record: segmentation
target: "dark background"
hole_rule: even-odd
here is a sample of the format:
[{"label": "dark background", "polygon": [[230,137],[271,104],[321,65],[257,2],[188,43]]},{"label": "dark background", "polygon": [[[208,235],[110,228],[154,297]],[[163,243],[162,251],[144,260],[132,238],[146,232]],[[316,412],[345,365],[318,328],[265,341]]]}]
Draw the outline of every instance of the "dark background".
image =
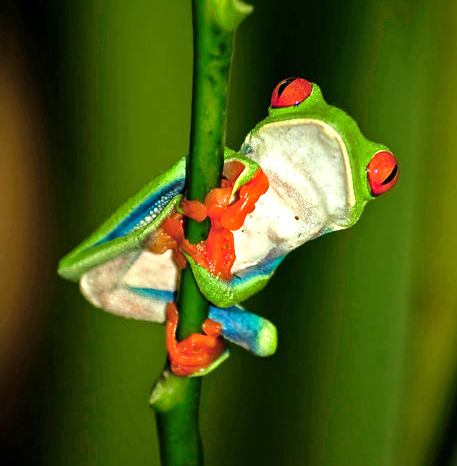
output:
[{"label": "dark background", "polygon": [[[400,163],[400,182],[393,191],[369,205],[356,227],[308,243],[289,256],[265,291],[249,301],[248,307],[272,320],[278,327],[280,340],[277,355],[263,361],[235,347],[231,359],[205,380],[202,402],[202,431],[208,465],[332,465],[415,466],[452,464],[457,368],[457,223],[456,219],[457,3],[451,0],[355,0],[291,1],[258,1],[254,13],[239,27],[232,73],[227,144],[236,150],[249,130],[266,115],[271,90],[282,79],[296,74],[319,84],[328,102],[343,108],[357,120],[365,135],[392,148]],[[0,290],[3,304],[0,316],[0,464],[87,465],[159,465],[154,415],[147,404],[148,394],[165,358],[163,326],[126,320],[93,309],[79,293],[77,285],[60,280],[55,271],[60,257],[74,247],[116,208],[154,175],[188,152],[192,67],[192,38],[190,1],[49,0],[42,2],[9,1],[0,6],[0,204],[2,212]]]}]

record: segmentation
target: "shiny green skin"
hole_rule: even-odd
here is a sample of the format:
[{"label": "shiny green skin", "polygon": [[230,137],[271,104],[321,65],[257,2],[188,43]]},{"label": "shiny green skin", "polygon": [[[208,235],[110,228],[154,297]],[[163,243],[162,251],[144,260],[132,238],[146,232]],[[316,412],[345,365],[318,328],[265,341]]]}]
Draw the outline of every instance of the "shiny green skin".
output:
[{"label": "shiny green skin", "polygon": [[[170,201],[153,221],[131,232],[125,236],[119,237],[99,244],[99,241],[111,231],[139,204],[152,193],[185,176],[185,158],[182,158],[165,172],[155,177],[130,199],[126,202],[92,234],[77,247],[61,260],[58,267],[58,272],[63,278],[77,282],[85,272],[132,250],[140,249],[151,233],[158,229],[163,221],[176,207],[179,211],[179,203],[182,197],[181,193]],[[236,160],[245,164],[246,169],[237,180],[233,188],[234,193],[243,184],[249,180],[258,168],[257,164],[245,157],[229,149],[225,149],[224,156],[226,161]]]},{"label": "shiny green skin", "polygon": [[[280,108],[269,108],[269,116],[257,124],[245,140],[249,140],[250,135],[258,133],[263,126],[277,122],[303,118],[321,121],[325,123],[336,131],[342,139],[347,150],[351,168],[355,200],[355,204],[351,209],[345,227],[351,227],[358,221],[366,204],[376,197],[371,194],[367,176],[367,166],[375,154],[380,151],[391,151],[384,145],[370,141],[364,137],[355,121],[341,109],[327,104],[318,85],[314,83],[311,95],[301,103],[295,106]],[[246,143],[241,147],[241,152],[247,153]]]},{"label": "shiny green skin", "polygon": [[[248,135],[238,154],[226,148],[225,160],[241,160],[247,168],[235,185],[234,192],[251,178],[259,166],[249,158],[249,140],[267,125],[298,119],[305,119],[323,122],[334,130],[342,140],[347,152],[352,178],[352,184],[355,200],[344,222],[337,229],[350,227],[357,222],[366,204],[375,197],[371,194],[367,176],[367,165],[377,152],[388,150],[386,146],[369,141],[362,134],[356,122],[343,111],[326,103],[318,86],[313,83],[312,94],[299,105],[282,108],[270,108],[268,117],[261,121]],[[135,196],[125,204],[84,242],[61,261],[59,265],[59,274],[68,279],[77,281],[88,270],[113,259],[122,254],[135,249],[140,248],[151,233],[157,229],[163,220],[179,203],[181,195],[175,197],[152,222],[131,232],[125,236],[99,244],[99,241],[148,195],[180,178],[184,178],[185,164],[183,159],[165,173],[155,178]],[[226,282],[214,276],[187,256],[200,290],[207,299],[217,307],[227,307],[242,302],[265,287],[279,263],[265,272],[259,269],[259,273],[246,280],[234,279]],[[330,233],[335,228],[329,228],[320,234]]]}]

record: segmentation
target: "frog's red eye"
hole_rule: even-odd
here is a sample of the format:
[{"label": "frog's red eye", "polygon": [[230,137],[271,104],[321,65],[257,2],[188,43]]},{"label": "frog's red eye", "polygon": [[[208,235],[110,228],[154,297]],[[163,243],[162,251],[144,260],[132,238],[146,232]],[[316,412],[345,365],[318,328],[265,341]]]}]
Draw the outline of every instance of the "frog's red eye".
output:
[{"label": "frog's red eye", "polygon": [[295,77],[291,77],[280,82],[275,88],[271,97],[271,108],[280,108],[298,105],[306,99],[312,93],[312,83],[304,79]]},{"label": "frog's red eye", "polygon": [[368,165],[367,170],[369,185],[370,183],[371,193],[375,196],[382,194],[391,189],[396,183],[398,179],[398,164],[394,156],[389,151],[380,151],[375,154]]}]

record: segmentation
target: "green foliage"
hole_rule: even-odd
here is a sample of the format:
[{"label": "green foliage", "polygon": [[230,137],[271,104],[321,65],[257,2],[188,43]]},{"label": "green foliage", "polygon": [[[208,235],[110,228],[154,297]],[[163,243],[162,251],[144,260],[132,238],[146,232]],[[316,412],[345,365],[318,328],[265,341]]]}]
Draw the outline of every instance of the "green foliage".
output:
[{"label": "green foliage", "polygon": [[[192,0],[192,7],[194,42],[193,91],[190,148],[186,166],[186,197],[191,200],[204,201],[206,195],[210,190],[219,186],[224,160],[224,149],[226,129],[226,112],[228,96],[228,85],[234,37],[233,33],[240,22],[252,9],[236,0],[229,1],[217,0]],[[181,380],[170,376],[165,382],[162,377],[158,384],[167,388],[159,391],[156,386],[153,393],[165,393],[165,399],[176,398],[175,404],[163,410],[163,396],[153,396],[152,406],[156,409],[162,462],[163,466],[197,466],[203,464],[203,455],[199,430],[199,412],[201,383],[201,379]],[[194,275],[189,265],[181,273],[178,295],[178,307],[181,312],[177,333],[180,340],[195,332],[200,332],[202,324],[208,315],[209,304],[198,288]],[[208,233],[208,222],[197,222],[188,220],[185,227],[186,238],[195,243],[207,238]],[[170,391],[178,392],[179,396],[170,395]]]}]

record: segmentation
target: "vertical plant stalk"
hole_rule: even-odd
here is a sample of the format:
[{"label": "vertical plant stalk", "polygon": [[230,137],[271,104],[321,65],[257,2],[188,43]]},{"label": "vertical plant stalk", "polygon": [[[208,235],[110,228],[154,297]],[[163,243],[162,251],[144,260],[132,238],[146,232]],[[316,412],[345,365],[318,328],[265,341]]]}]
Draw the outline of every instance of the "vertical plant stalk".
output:
[{"label": "vertical plant stalk", "polygon": [[[252,11],[252,7],[238,0],[192,0],[193,27],[194,33],[194,68],[190,152],[187,160],[186,195],[188,199],[203,201],[208,191],[219,186],[223,164],[223,155],[225,140],[227,99],[229,76],[235,30],[241,21]],[[189,378],[177,378],[166,369],[154,390],[150,401],[156,412],[162,462],[163,466],[199,466],[203,464],[203,454],[198,424],[201,377]],[[178,294],[178,308],[180,312],[178,331],[178,339],[182,339],[196,332],[201,332],[201,326],[208,314],[209,303],[201,294],[189,266],[182,271],[180,288]],[[188,219],[186,226],[186,237],[194,244],[206,238],[210,229],[207,221],[199,223]]]}]

